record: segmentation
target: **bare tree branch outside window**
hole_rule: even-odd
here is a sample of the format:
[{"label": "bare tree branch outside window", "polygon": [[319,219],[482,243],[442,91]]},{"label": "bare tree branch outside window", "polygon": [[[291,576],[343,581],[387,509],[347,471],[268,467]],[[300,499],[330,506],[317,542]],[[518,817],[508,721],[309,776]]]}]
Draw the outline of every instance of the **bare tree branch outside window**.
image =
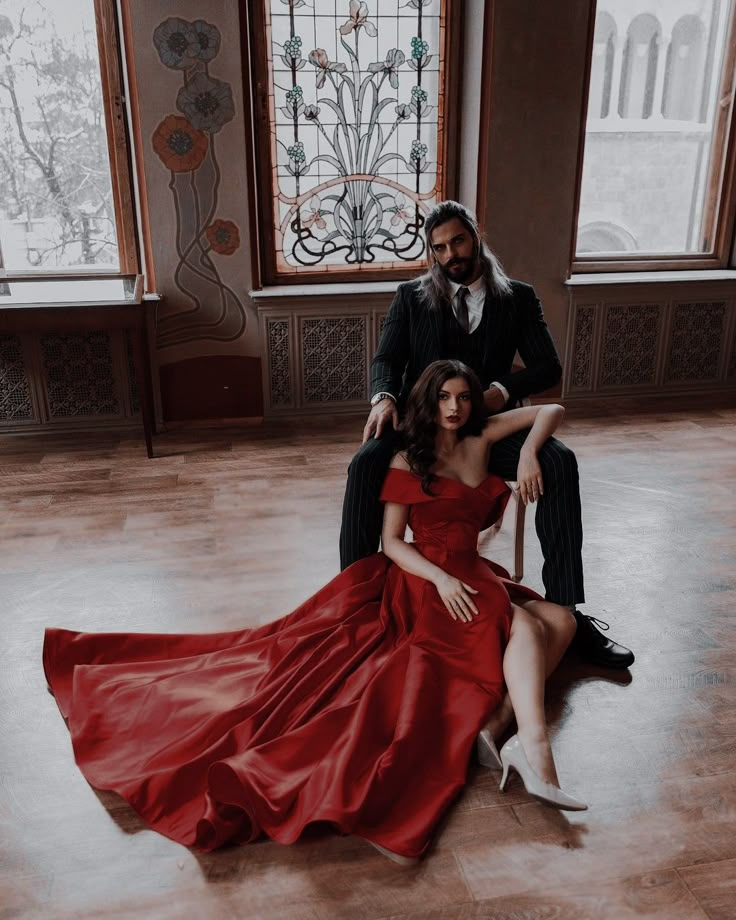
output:
[{"label": "bare tree branch outside window", "polygon": [[0,17],[0,250],[6,271],[48,271],[89,269],[118,271],[119,264],[93,0],[68,0],[63,5],[45,0],[4,0]]}]

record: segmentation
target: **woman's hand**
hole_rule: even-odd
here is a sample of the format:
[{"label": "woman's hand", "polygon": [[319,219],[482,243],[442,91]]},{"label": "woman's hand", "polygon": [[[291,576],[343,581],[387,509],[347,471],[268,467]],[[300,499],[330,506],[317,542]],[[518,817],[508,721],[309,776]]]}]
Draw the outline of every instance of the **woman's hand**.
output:
[{"label": "woman's hand", "polygon": [[447,573],[442,573],[434,583],[442,601],[454,620],[461,620],[465,622],[471,622],[474,615],[478,616],[478,609],[472,599],[471,595],[479,593],[475,589]]},{"label": "woman's hand", "polygon": [[522,448],[520,454],[517,472],[517,478],[520,496],[525,505],[535,502],[543,493],[543,485],[541,469],[536,453]]}]

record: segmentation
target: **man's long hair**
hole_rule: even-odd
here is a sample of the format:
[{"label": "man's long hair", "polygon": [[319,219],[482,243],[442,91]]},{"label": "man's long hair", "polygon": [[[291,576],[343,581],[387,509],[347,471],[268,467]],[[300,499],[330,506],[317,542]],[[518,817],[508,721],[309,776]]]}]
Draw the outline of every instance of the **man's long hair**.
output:
[{"label": "man's long hair", "polygon": [[449,282],[433,254],[430,240],[433,229],[455,218],[459,219],[474,239],[474,250],[481,263],[487,291],[492,297],[511,293],[511,282],[497,257],[482,239],[476,218],[468,208],[456,201],[448,200],[439,203],[429,212],[425,224],[427,255],[429,267],[427,272],[419,278],[419,293],[424,303],[431,308],[440,309],[443,303],[451,302],[452,292]]},{"label": "man's long hair", "polygon": [[471,410],[468,420],[457,432],[458,440],[470,436],[478,436],[483,430],[487,419],[481,383],[473,370],[457,359],[435,361],[426,368],[412,388],[400,428],[404,452],[409,463],[410,471],[422,479],[422,487],[425,493],[432,495],[431,485],[436,477],[430,472],[437,460],[436,452],[437,416],[439,409],[439,394],[446,380],[458,377],[465,379],[469,388]]}]

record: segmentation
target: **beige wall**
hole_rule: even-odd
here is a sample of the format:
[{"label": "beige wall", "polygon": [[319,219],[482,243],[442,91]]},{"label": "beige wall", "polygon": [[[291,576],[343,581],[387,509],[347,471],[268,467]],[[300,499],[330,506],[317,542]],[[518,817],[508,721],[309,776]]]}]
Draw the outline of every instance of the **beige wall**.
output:
[{"label": "beige wall", "polygon": [[574,226],[574,213],[589,23],[593,5],[585,0],[569,0],[565,3],[540,3],[533,0],[498,0],[495,5],[490,124],[482,128],[490,133],[489,147],[488,192],[485,208],[486,235],[511,276],[533,283],[544,305],[546,316],[559,352],[563,355],[567,330],[568,296],[564,284],[568,273]]}]

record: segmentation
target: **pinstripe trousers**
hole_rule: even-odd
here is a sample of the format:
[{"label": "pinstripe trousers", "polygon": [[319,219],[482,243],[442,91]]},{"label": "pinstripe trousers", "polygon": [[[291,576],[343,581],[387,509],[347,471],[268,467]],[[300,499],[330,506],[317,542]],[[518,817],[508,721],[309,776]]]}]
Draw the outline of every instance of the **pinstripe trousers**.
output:
[{"label": "pinstripe trousers", "polygon": [[[573,452],[557,439],[551,437],[541,448],[538,455],[544,486],[544,494],[537,503],[535,524],[544,559],[542,574],[547,599],[562,605],[584,603],[584,585],[582,559],[582,543],[583,537],[577,461]],[[342,516],[340,551],[342,568],[378,550],[384,508],[378,499],[392,457],[400,443],[395,431],[388,430],[379,439],[372,438],[358,450],[349,467]],[[518,432],[493,444],[489,461],[489,471],[507,480],[515,480],[520,450],[528,434],[528,430]]]}]

